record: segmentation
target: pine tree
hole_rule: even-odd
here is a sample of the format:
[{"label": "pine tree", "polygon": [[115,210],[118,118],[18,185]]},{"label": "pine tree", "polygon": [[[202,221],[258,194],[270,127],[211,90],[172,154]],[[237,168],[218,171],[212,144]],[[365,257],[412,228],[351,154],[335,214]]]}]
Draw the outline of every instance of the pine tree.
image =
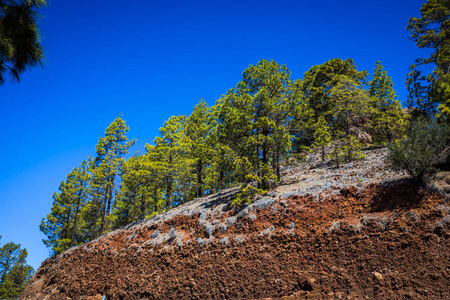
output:
[{"label": "pine tree", "polygon": [[48,238],[43,241],[48,249],[49,248],[52,253],[60,253],[66,250],[70,244],[70,223],[72,215],[72,203],[71,195],[66,193],[66,182],[62,182],[59,187],[59,193],[53,193],[53,202],[51,210],[51,213],[41,220],[40,229]]},{"label": "pine tree", "polygon": [[86,242],[86,238],[80,229],[80,212],[86,201],[88,196],[88,186],[90,178],[85,160],[80,167],[76,167],[73,171],[68,174],[66,181],[61,183],[59,189],[60,193],[55,193],[53,197],[54,200],[51,213],[46,218],[41,221],[40,229],[48,238],[42,242],[55,253],[59,253],[75,245]]},{"label": "pine tree", "polygon": [[160,203],[159,203],[158,191],[161,187],[161,177],[157,175],[157,170],[153,168],[153,164],[149,159],[149,155],[140,155],[136,154],[128,159],[125,163],[123,172],[121,188],[116,200],[113,210],[113,229],[119,228],[135,221],[141,220],[155,212],[159,212]]},{"label": "pine tree", "polygon": [[[447,106],[448,98],[445,92],[446,88],[450,83],[450,2],[447,0],[429,0],[421,6],[421,18],[411,18],[407,28],[411,33],[410,39],[415,42],[418,47],[431,49],[431,53],[429,57],[416,59],[411,72],[408,76],[407,82],[409,86],[413,83],[416,84],[418,76],[418,66],[424,66],[431,67],[432,72],[426,75],[426,80],[428,82],[419,89],[427,94],[427,98],[422,98],[429,107],[433,107],[433,104],[439,103],[440,117],[449,119],[450,115],[445,116],[445,112],[450,111]],[[417,89],[409,89],[410,94],[417,92]]]},{"label": "pine tree", "polygon": [[416,111],[413,116],[415,117],[420,116],[427,115],[431,116],[435,114],[436,109],[436,105],[429,96],[430,92],[430,86],[428,85],[426,77],[418,70],[415,65],[410,65],[410,71],[407,75],[407,78],[405,82],[408,92],[407,100],[405,104],[407,108],[413,108],[418,111]]},{"label": "pine tree", "polygon": [[[226,96],[220,115],[220,133],[227,142],[228,146],[235,152],[236,158],[240,161],[248,161],[252,167],[247,169],[248,173],[246,177],[256,179],[258,186],[264,190],[268,188],[270,180],[276,172],[280,157],[286,153],[291,146],[291,137],[288,131],[290,121],[294,108],[294,103],[292,95],[292,83],[289,70],[273,61],[262,60],[255,66],[250,66],[243,72],[243,80],[237,84],[236,88],[229,91]],[[270,162],[275,160],[275,166]]]},{"label": "pine tree", "polygon": [[365,71],[358,71],[354,62],[352,59],[343,60],[338,58],[336,59],[332,59],[320,65],[313,66],[304,74],[304,78],[302,84],[302,89],[303,93],[314,113],[314,121],[316,122],[320,115],[322,115],[333,109],[334,104],[330,96],[331,89],[339,83],[341,76],[345,76],[353,81],[358,85],[366,82],[367,72]]},{"label": "pine tree", "polygon": [[304,93],[303,88],[303,81],[299,79],[294,82],[293,89],[294,109],[290,126],[289,127],[289,131],[293,139],[291,152],[298,154],[303,153],[310,150],[310,147],[315,140],[314,135],[316,129],[317,121],[316,123],[315,113]]},{"label": "pine tree", "polygon": [[0,281],[3,282],[6,278],[7,275],[13,266],[17,261],[20,253],[20,245],[15,244],[11,242],[4,245],[4,246],[0,248]]},{"label": "pine tree", "polygon": [[79,219],[81,209],[85,204],[87,200],[89,192],[88,190],[88,186],[90,179],[90,174],[88,173],[88,169],[87,162],[83,160],[81,167],[76,167],[71,174],[74,178],[73,179],[73,185],[70,187],[71,189],[70,193],[74,196],[74,202],[75,210],[73,218],[72,232],[71,241],[69,247],[83,243],[87,241],[86,237],[80,234],[79,225]]},{"label": "pine tree", "polygon": [[360,146],[360,144],[354,136],[352,131],[355,119],[363,119],[369,115],[369,97],[367,92],[361,88],[359,84],[346,76],[340,76],[339,81],[336,85],[330,92],[330,98],[334,103],[333,108],[329,111],[329,115],[333,121],[332,122],[332,132],[334,140],[337,142],[335,148],[335,157],[337,157],[336,153],[343,151],[348,161],[354,158],[355,153]]},{"label": "pine tree", "polygon": [[442,100],[440,104],[439,105],[439,111],[440,111],[438,115],[439,120],[448,123],[446,124],[450,124],[450,75],[446,75],[447,78],[446,78],[445,82],[442,83],[440,92],[442,95]]},{"label": "pine tree", "polygon": [[165,209],[171,208],[174,203],[173,195],[178,195],[177,202],[185,202],[187,192],[183,187],[192,180],[191,175],[191,168],[193,163],[186,154],[189,145],[185,133],[186,116],[172,116],[169,120],[165,122],[163,127],[160,128],[160,136],[156,137],[154,141],[154,145],[146,145],[147,152],[152,158],[155,170],[163,177],[163,186],[165,202]]},{"label": "pine tree", "polygon": [[331,137],[331,133],[328,125],[324,117],[325,116],[320,116],[316,125],[316,130],[314,134],[314,147],[319,147],[321,148],[322,156],[322,161],[325,161],[325,148],[330,144],[332,140]]},{"label": "pine tree", "polygon": [[42,242],[54,253],[61,253],[70,247],[84,243],[95,238],[109,229],[110,212],[118,189],[123,165],[125,161],[123,156],[136,141],[128,141],[126,134],[129,129],[125,122],[119,117],[105,130],[105,137],[100,138],[96,148],[97,156],[89,159],[88,163],[84,160],[81,166],[74,169],[67,177],[66,181],[61,183],[58,193],[53,194],[53,203],[51,213],[41,221],[40,229],[48,238]]},{"label": "pine tree", "polygon": [[99,186],[99,188],[103,194],[103,198],[100,216],[100,233],[103,233],[109,230],[109,223],[111,208],[114,204],[115,196],[119,188],[120,178],[125,160],[123,156],[128,153],[128,149],[135,144],[135,140],[129,141],[126,135],[129,129],[124,120],[118,117],[105,129],[105,137],[100,137],[96,148],[97,156],[94,161],[95,163],[93,172],[94,178]]},{"label": "pine tree", "polygon": [[94,239],[101,234],[100,227],[101,229],[101,222],[102,208],[104,200],[105,194],[104,188],[105,186],[104,181],[104,177],[102,174],[102,169],[97,166],[94,158],[90,156],[88,161],[89,171],[91,175],[91,179],[89,183],[89,201],[82,208],[81,212],[83,217],[82,218],[85,224],[86,230],[85,235],[89,237],[89,241]]},{"label": "pine tree", "polygon": [[395,138],[402,136],[405,132],[407,123],[405,115],[401,107],[400,101],[398,100],[393,87],[393,83],[391,78],[383,68],[383,67],[378,60],[375,65],[375,70],[373,78],[370,84],[369,95],[371,98],[372,113],[371,120],[371,129],[373,136],[373,141],[380,144],[392,141]]},{"label": "pine tree", "polygon": [[46,0],[33,0],[29,1],[13,0],[2,0],[0,3],[0,85],[4,84],[6,80],[6,73],[14,81],[19,81],[21,74],[32,67],[41,65],[44,57],[40,41],[40,37],[37,22],[38,17],[37,10],[40,7],[46,5]]},{"label": "pine tree", "polygon": [[397,97],[393,89],[393,85],[391,77],[387,76],[387,73],[382,66],[380,61],[375,62],[375,69],[373,78],[370,82],[369,95],[374,96],[378,98],[380,102],[380,106],[386,107],[393,103],[397,98]]},{"label": "pine tree", "polygon": [[221,97],[211,109],[210,113],[212,119],[215,124],[212,129],[212,131],[208,138],[208,145],[212,145],[213,154],[211,158],[210,164],[205,173],[205,181],[206,187],[210,189],[212,192],[217,191],[235,184],[235,178],[233,168],[233,161],[235,157],[235,154],[228,144],[227,136],[220,130],[222,129],[219,125],[220,114],[221,114],[223,105],[226,97]]},{"label": "pine tree", "polygon": [[167,171],[163,153],[158,151],[162,148],[151,145],[146,145],[147,153],[142,157],[143,161],[144,170],[142,171],[144,175],[145,179],[145,185],[150,194],[151,200],[151,206],[149,210],[152,215],[163,211],[166,203],[164,197],[164,193],[167,182]]},{"label": "pine tree", "polygon": [[208,168],[211,164],[212,157],[214,156],[214,147],[212,135],[217,125],[217,120],[205,101],[201,99],[194,109],[190,116],[187,118],[186,127],[186,134],[190,157],[193,161],[193,167],[195,171],[196,183],[196,190],[195,195],[200,198],[203,194],[205,185],[205,174]]},{"label": "pine tree", "polygon": [[26,249],[21,249],[20,245],[11,242],[4,245],[0,248],[0,299],[17,299],[20,295],[34,272],[33,268],[27,264],[26,259],[28,254]]}]

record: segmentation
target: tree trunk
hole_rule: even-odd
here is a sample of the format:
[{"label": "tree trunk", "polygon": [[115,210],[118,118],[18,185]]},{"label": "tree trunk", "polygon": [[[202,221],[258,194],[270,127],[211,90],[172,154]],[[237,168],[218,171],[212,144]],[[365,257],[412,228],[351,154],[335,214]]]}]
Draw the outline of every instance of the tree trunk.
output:
[{"label": "tree trunk", "polygon": [[282,180],[281,179],[280,168],[280,157],[279,150],[277,150],[276,159],[276,172],[278,181]]},{"label": "tree trunk", "polygon": [[2,274],[0,283],[3,283],[5,281],[7,273],[8,273],[11,267],[10,265],[11,263],[11,253],[10,251],[4,264],[4,270]]},{"label": "tree trunk", "polygon": [[202,159],[200,159],[197,165],[197,197],[201,197],[202,195],[202,184],[203,186],[202,179]]},{"label": "tree trunk", "polygon": [[108,194],[105,190],[105,194],[103,199],[103,203],[101,211],[101,220],[100,231],[99,235],[103,234],[105,226],[105,214],[107,202],[107,196]]},{"label": "tree trunk", "polygon": [[[100,207],[98,205],[94,205],[92,208],[93,214],[93,218],[92,231],[91,240],[94,240],[96,237],[97,224],[97,220],[99,212]],[[98,204],[98,203],[97,200],[99,199],[94,199],[93,201],[97,202],[96,204]]]},{"label": "tree trunk", "polygon": [[141,208],[140,206],[141,212],[141,218],[142,220],[145,216],[145,205],[146,199],[144,195],[144,193],[142,193],[141,198]]},{"label": "tree trunk", "polygon": [[350,162],[352,159],[353,155],[353,151],[351,143],[351,138],[349,134],[346,139],[347,149],[347,162]]},{"label": "tree trunk", "polygon": [[262,148],[263,151],[262,156],[262,164],[264,169],[262,170],[261,175],[261,187],[263,190],[267,190],[268,188],[268,181],[266,178],[268,174],[267,175],[268,161],[268,152],[269,148],[267,144],[264,144]]},{"label": "tree trunk", "polygon": [[[257,129],[257,140],[256,157],[256,170],[258,178],[261,178],[260,161],[260,155],[259,150],[260,152],[259,139],[259,129]],[[261,183],[259,180],[257,183],[257,188],[260,189],[261,187]]]},{"label": "tree trunk", "polygon": [[111,175],[110,184],[108,188],[108,198],[106,212],[105,228],[103,229],[106,231],[108,231],[109,225],[109,219],[111,208],[112,203],[113,199],[113,190],[114,182],[115,174]]},{"label": "tree trunk", "polygon": [[131,213],[131,222],[134,222],[135,220],[136,203],[137,195],[137,189],[135,185],[134,189],[133,202]]},{"label": "tree trunk", "polygon": [[111,207],[112,199],[112,187],[109,187],[108,196],[107,206],[106,210],[105,225],[104,230],[105,232],[108,231],[109,225],[109,219]]},{"label": "tree trunk", "polygon": [[166,209],[169,209],[171,204],[171,200],[172,186],[172,177],[170,174],[167,178],[166,198]]},{"label": "tree trunk", "polygon": [[336,149],[335,155],[337,168],[339,168],[339,154],[337,150]]},{"label": "tree trunk", "polygon": [[[80,189],[78,195],[77,207],[74,219],[74,223],[73,228],[71,240],[69,248],[73,247],[74,243],[75,236],[76,234],[77,224],[77,220],[80,207],[81,203],[82,189]],[[84,184],[80,184],[81,187]]]},{"label": "tree trunk", "polygon": [[272,158],[272,170],[275,174],[276,172],[276,155],[277,154],[273,153]]},{"label": "tree trunk", "polygon": [[95,232],[96,234],[96,222],[97,224],[96,220],[97,216],[96,217],[95,215],[92,229],[91,240],[91,241],[95,239],[96,236]]},{"label": "tree trunk", "polygon": [[94,240],[96,236],[95,234],[96,230],[96,222],[94,222],[91,234],[91,239],[90,241]]},{"label": "tree trunk", "polygon": [[223,189],[224,185],[224,172],[225,171],[221,170],[219,172],[219,190]]},{"label": "tree trunk", "polygon": [[154,212],[157,212],[158,211],[157,204],[157,193],[158,189],[156,183],[155,185],[153,198],[154,200]]},{"label": "tree trunk", "polygon": [[172,162],[173,158],[172,155],[171,150],[169,150],[170,154],[169,155],[169,173],[167,179],[166,198],[166,209],[169,209],[171,204],[172,184],[172,175],[170,169],[172,169]]},{"label": "tree trunk", "polygon": [[70,209],[69,209],[66,220],[64,230],[62,235],[62,239],[64,239],[68,238],[69,226],[70,219],[71,215]]}]

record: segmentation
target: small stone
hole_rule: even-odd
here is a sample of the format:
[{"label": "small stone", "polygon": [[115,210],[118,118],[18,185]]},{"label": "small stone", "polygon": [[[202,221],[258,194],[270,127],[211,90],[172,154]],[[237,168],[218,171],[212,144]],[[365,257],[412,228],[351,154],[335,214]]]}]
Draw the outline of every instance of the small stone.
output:
[{"label": "small stone", "polygon": [[175,239],[177,236],[176,231],[174,227],[171,227],[170,231],[169,232],[169,238],[171,239]]},{"label": "small stone", "polygon": [[229,237],[225,237],[219,240],[219,242],[223,245],[228,245],[229,243]]},{"label": "small stone", "polygon": [[154,232],[153,233],[151,236],[152,239],[157,238],[159,236],[160,232],[161,231],[157,230]]},{"label": "small stone", "polygon": [[212,234],[215,229],[215,226],[210,224],[206,225],[206,226],[205,230],[208,235],[209,238],[211,238]]},{"label": "small stone", "polygon": [[243,241],[247,238],[243,235],[236,235],[234,239],[236,243],[240,243],[245,242]]},{"label": "small stone", "polygon": [[225,220],[231,225],[234,225],[236,223],[236,219],[238,219],[234,216],[235,217],[230,217]]},{"label": "small stone", "polygon": [[271,226],[265,230],[260,233],[259,235],[262,236],[268,234],[269,234],[269,236],[275,231],[275,227],[273,225]]},{"label": "small stone", "polygon": [[206,220],[207,216],[207,213],[203,212],[202,212],[199,218],[201,220]]},{"label": "small stone", "polygon": [[275,201],[273,198],[269,197],[263,197],[254,203],[253,206],[257,209],[262,209],[272,205],[276,202]]},{"label": "small stone", "polygon": [[372,273],[375,277],[376,278],[380,281],[382,281],[384,278],[384,276],[380,273],[376,271],[372,272]]}]

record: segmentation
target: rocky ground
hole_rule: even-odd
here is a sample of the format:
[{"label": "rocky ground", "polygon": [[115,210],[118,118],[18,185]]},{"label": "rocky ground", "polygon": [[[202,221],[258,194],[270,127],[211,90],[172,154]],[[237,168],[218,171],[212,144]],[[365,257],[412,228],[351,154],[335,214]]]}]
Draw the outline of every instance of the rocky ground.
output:
[{"label": "rocky ground", "polygon": [[405,174],[390,170],[384,163],[385,149],[363,151],[367,158],[335,168],[332,164],[321,164],[315,156],[295,167],[288,167],[283,170],[283,179],[277,187],[239,210],[230,208],[230,203],[238,188],[232,188],[188,203],[148,220],[135,223],[101,237],[87,244],[73,248],[60,255],[47,259],[36,273],[19,299],[279,299],[450,299],[450,203],[450,174],[440,173],[429,179],[426,190],[407,180]]}]

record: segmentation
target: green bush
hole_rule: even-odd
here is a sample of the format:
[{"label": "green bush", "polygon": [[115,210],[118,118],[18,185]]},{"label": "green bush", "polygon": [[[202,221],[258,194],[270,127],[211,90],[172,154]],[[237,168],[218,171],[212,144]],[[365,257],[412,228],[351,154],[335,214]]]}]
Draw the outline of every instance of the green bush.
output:
[{"label": "green bush", "polygon": [[388,161],[393,168],[399,170],[405,170],[419,183],[423,182],[424,175],[433,171],[437,163],[445,159],[444,152],[448,138],[448,131],[442,126],[431,120],[424,118],[419,118],[411,124],[406,137],[395,141],[388,146],[389,150]]}]

